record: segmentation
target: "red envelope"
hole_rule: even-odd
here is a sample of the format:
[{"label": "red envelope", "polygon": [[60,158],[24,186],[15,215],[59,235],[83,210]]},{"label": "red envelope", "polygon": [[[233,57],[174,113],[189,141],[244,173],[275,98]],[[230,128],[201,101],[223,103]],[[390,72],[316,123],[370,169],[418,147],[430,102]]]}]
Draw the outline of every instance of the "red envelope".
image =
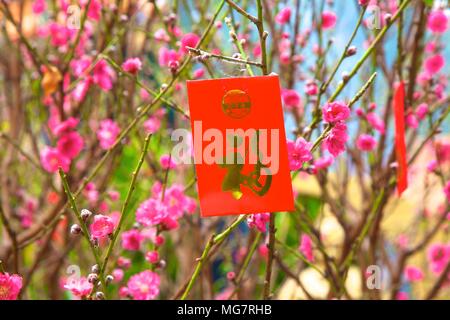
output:
[{"label": "red envelope", "polygon": [[288,162],[285,132],[279,81],[278,76],[260,76],[206,80],[188,81],[187,86],[193,138],[194,158],[198,182],[198,191],[202,216],[233,215],[294,210],[294,205],[290,172]]}]

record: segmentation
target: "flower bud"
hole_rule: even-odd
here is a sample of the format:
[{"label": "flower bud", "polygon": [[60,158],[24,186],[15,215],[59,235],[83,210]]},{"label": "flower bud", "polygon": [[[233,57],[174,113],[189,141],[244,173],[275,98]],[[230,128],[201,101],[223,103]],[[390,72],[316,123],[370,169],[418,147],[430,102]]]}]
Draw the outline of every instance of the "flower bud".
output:
[{"label": "flower bud", "polygon": [[357,52],[357,48],[354,46],[350,46],[352,47],[349,47],[346,53],[346,56],[349,57],[355,55]]},{"label": "flower bud", "polygon": [[82,209],[80,213],[81,217],[83,221],[87,221],[92,214],[92,212],[87,209]]},{"label": "flower bud", "polygon": [[96,299],[100,300],[104,300],[105,298],[105,296],[103,292],[98,291],[95,295]]},{"label": "flower bud", "polygon": [[98,274],[100,272],[100,268],[98,264],[96,264],[91,267],[91,272],[94,273]]},{"label": "flower bud", "polygon": [[105,280],[107,284],[109,284],[113,282],[114,278],[112,275],[107,275],[109,276],[106,276]]},{"label": "flower bud", "polygon": [[70,233],[74,235],[78,235],[82,233],[82,229],[78,224],[74,224],[71,226]]},{"label": "flower bud", "polygon": [[96,273],[92,273],[88,275],[88,282],[94,284],[98,279],[98,275]]}]

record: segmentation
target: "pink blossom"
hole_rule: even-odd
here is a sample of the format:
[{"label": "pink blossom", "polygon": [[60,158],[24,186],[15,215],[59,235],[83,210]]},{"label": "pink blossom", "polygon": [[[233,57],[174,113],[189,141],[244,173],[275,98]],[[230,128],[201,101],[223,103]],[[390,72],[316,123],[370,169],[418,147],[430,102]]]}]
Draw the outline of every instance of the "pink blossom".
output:
[{"label": "pink blossom", "polygon": [[371,112],[366,115],[366,118],[368,122],[372,127],[374,129],[383,134],[385,133],[385,125],[383,121],[376,113],[372,112]]},{"label": "pink blossom", "polygon": [[312,249],[312,241],[310,237],[308,235],[304,234],[301,237],[301,242],[299,247],[299,251],[304,255],[309,262],[314,262],[314,257]]},{"label": "pink blossom", "polygon": [[430,30],[434,33],[444,33],[447,29],[448,20],[446,15],[443,11],[439,10],[435,11],[434,11],[429,14],[428,21],[427,25],[429,30]]},{"label": "pink blossom", "polygon": [[117,260],[117,265],[122,268],[127,269],[131,266],[131,260],[127,258],[123,257],[119,257]]},{"label": "pink blossom", "polygon": [[398,292],[396,296],[396,300],[409,300],[409,297],[408,293],[401,291],[399,292]]},{"label": "pink blossom", "polygon": [[58,140],[57,144],[57,148],[60,154],[65,157],[69,159],[73,159],[77,157],[83,148],[84,146],[84,141],[82,137],[78,133],[74,131],[75,132],[70,132],[65,134]]},{"label": "pink blossom", "polygon": [[328,155],[329,156],[324,156],[315,160],[314,163],[314,167],[318,170],[324,169],[329,167],[334,162],[334,158],[333,157]]},{"label": "pink blossom", "polygon": [[290,109],[299,108],[301,104],[301,100],[300,96],[295,90],[289,89],[286,89],[282,90],[282,99],[284,104],[287,109]]},{"label": "pink blossom", "polygon": [[443,56],[439,54],[426,58],[425,63],[425,69],[427,73],[431,75],[435,75],[437,73],[443,68],[445,64],[445,60]]},{"label": "pink blossom", "polygon": [[122,69],[126,72],[133,74],[137,74],[141,69],[142,67],[142,63],[140,59],[136,57],[137,58],[130,58],[125,61],[122,65]]},{"label": "pink blossom", "polygon": [[181,44],[180,51],[183,53],[187,53],[188,51],[189,50],[185,47],[190,47],[195,48],[197,45],[200,39],[201,38],[197,35],[193,33],[186,33],[181,39]]},{"label": "pink blossom", "polygon": [[14,274],[10,275],[7,273],[1,273],[0,271],[0,300],[15,300],[17,299],[19,294],[22,287],[22,277],[19,275]]},{"label": "pink blossom", "polygon": [[112,271],[112,275],[115,283],[118,283],[122,281],[124,276],[124,271],[122,269],[118,268],[117,268]]},{"label": "pink blossom", "polygon": [[322,27],[324,30],[333,28],[336,25],[337,17],[335,13],[330,11],[324,11],[322,14]]},{"label": "pink blossom", "polygon": [[120,197],[120,193],[118,191],[114,190],[110,190],[109,192],[108,190],[108,195],[112,201],[117,201]]},{"label": "pink blossom", "polygon": [[126,298],[130,296],[129,291],[130,290],[126,287],[122,287],[120,288],[118,293],[120,298]]},{"label": "pink blossom", "polygon": [[176,164],[173,160],[169,154],[165,154],[160,157],[160,164],[163,169],[171,169],[176,168]]},{"label": "pink blossom", "polygon": [[261,232],[266,232],[266,225],[267,223],[270,219],[270,213],[259,213],[255,214],[252,214],[247,217],[247,223],[250,228],[256,228]]},{"label": "pink blossom", "polygon": [[152,116],[150,118],[146,120],[143,124],[144,130],[145,128],[146,133],[154,133],[158,131],[160,129],[161,125],[161,121],[158,117]]},{"label": "pink blossom", "polygon": [[419,124],[418,120],[415,114],[411,112],[406,116],[405,121],[407,126],[411,128],[416,129],[418,128]]},{"label": "pink blossom", "polygon": [[358,2],[361,6],[365,6],[369,4],[370,0],[359,0]]},{"label": "pink blossom", "polygon": [[49,34],[51,38],[51,42],[52,46],[58,47],[62,47],[66,46],[66,45],[71,38],[73,34],[74,34],[72,30],[71,30],[65,26],[54,22],[52,22],[49,26]]},{"label": "pink blossom", "polygon": [[105,150],[110,149],[114,144],[120,132],[120,129],[116,122],[115,122],[111,119],[105,119],[100,122],[100,127],[97,131],[97,138],[99,139],[100,143],[100,147]]},{"label": "pink blossom", "polygon": [[446,196],[448,202],[450,203],[450,180],[448,181],[447,182],[444,188],[444,192]]},{"label": "pink blossom", "polygon": [[427,170],[428,172],[432,172],[436,170],[438,165],[438,164],[437,160],[431,160],[427,165]]},{"label": "pink blossom", "polygon": [[289,23],[291,15],[291,9],[288,7],[286,7],[279,11],[275,18],[276,22],[283,25],[284,24]]},{"label": "pink blossom", "polygon": [[59,123],[55,126],[51,128],[53,133],[54,134],[59,137],[60,136],[66,133],[71,131],[71,130],[75,129],[79,122],[79,120],[78,118],[70,117],[64,121]]},{"label": "pink blossom", "polygon": [[134,299],[137,300],[152,300],[156,298],[159,294],[160,278],[158,274],[149,270],[146,270],[142,272],[134,275],[129,279],[127,286],[129,295]]},{"label": "pink blossom", "polygon": [[396,242],[399,248],[404,249],[406,249],[408,245],[409,240],[408,238],[405,234],[401,234],[397,237]]},{"label": "pink blossom", "polygon": [[331,131],[329,135],[325,138],[324,142],[324,146],[335,158],[340,154],[345,151],[346,146],[345,145],[348,139],[347,130],[347,125],[343,122],[337,122]]},{"label": "pink blossom", "polygon": [[161,203],[159,199],[151,198],[141,203],[136,212],[136,221],[145,226],[153,226],[159,224],[168,216],[168,212],[166,207]]},{"label": "pink blossom", "polygon": [[450,245],[439,243],[433,243],[428,249],[427,253],[427,257],[429,264],[430,269],[433,273],[438,274],[442,273],[450,259]]},{"label": "pink blossom", "polygon": [[370,151],[374,150],[377,145],[377,142],[373,136],[366,134],[361,134],[358,138],[356,142],[356,144],[359,150],[364,151]]},{"label": "pink blossom", "polygon": [[160,67],[168,67],[170,62],[174,61],[178,61],[180,57],[178,53],[174,50],[169,50],[169,49],[165,47],[161,47],[159,51],[158,59]]},{"label": "pink blossom", "polygon": [[40,14],[44,12],[47,8],[46,0],[36,0],[33,2],[32,9],[33,13],[38,14]]},{"label": "pink blossom", "polygon": [[[97,21],[99,21],[101,17],[102,4],[101,3],[99,0],[91,0],[88,10],[87,16],[91,19]],[[87,5],[88,1],[89,0],[83,0],[82,3],[82,5]]]},{"label": "pink blossom", "polygon": [[426,116],[429,111],[429,109],[428,104],[424,103],[423,103],[418,106],[417,105],[416,111],[416,115],[418,119],[419,120],[423,120]]},{"label": "pink blossom", "polygon": [[41,151],[40,156],[41,164],[45,170],[51,173],[57,172],[60,166],[64,172],[68,172],[71,163],[70,159],[61,154],[58,149],[46,146]]},{"label": "pink blossom", "polygon": [[311,96],[313,95],[317,95],[318,93],[318,87],[316,83],[314,82],[308,82],[305,86],[305,92],[306,94]]},{"label": "pink blossom", "polygon": [[145,257],[146,261],[152,264],[154,264],[158,262],[159,260],[159,255],[158,251],[154,250],[155,251],[150,251],[145,254]]},{"label": "pink blossom", "polygon": [[140,230],[132,229],[121,234],[121,244],[123,248],[127,250],[134,251],[140,250],[141,245],[144,239],[142,235],[139,231]]},{"label": "pink blossom", "polygon": [[86,277],[80,277],[79,279],[73,278],[68,281],[64,286],[64,288],[70,291],[75,296],[79,298],[85,297],[86,296],[90,294],[93,288],[93,284],[88,281]]},{"label": "pink blossom", "polygon": [[92,223],[90,226],[90,230],[91,236],[95,239],[99,239],[108,236],[114,232],[115,225],[111,217],[110,217],[103,215],[95,215]]},{"label": "pink blossom", "polygon": [[92,75],[93,82],[105,91],[108,91],[112,89],[114,78],[115,80],[115,74],[113,70],[107,63],[104,59],[100,59],[97,63],[93,69],[93,77]]},{"label": "pink blossom", "polygon": [[332,103],[327,103],[322,109],[323,117],[324,121],[330,123],[335,123],[339,121],[343,121],[347,119],[350,115],[350,111],[349,107],[345,104],[341,102],[330,102]]},{"label": "pink blossom", "polygon": [[295,171],[293,170],[298,170],[302,167],[304,162],[311,161],[312,157],[311,151],[312,143],[307,142],[306,140],[300,137],[295,141],[287,140],[287,147],[290,170]]},{"label": "pink blossom", "polygon": [[404,271],[404,275],[408,282],[415,282],[423,280],[424,276],[424,275],[421,269],[417,267],[413,266],[407,266]]},{"label": "pink blossom", "polygon": [[154,36],[154,38],[155,40],[167,42],[170,41],[170,38],[166,32],[163,28],[159,28],[159,29],[155,31]]},{"label": "pink blossom", "polygon": [[199,68],[195,70],[194,70],[193,74],[193,78],[195,79],[199,79],[203,77],[205,73],[205,70],[203,68]]}]

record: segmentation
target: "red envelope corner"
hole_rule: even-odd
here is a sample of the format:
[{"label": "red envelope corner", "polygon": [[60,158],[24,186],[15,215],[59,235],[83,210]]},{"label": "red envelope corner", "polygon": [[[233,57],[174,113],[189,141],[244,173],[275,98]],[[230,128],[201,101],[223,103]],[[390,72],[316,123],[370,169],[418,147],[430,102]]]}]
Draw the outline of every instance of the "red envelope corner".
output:
[{"label": "red envelope corner", "polygon": [[187,81],[187,87],[192,128],[195,164],[198,180],[198,190],[202,216],[212,216],[233,215],[294,210],[294,205],[291,178],[288,164],[286,140],[279,82],[278,76],[260,76],[207,80]]}]

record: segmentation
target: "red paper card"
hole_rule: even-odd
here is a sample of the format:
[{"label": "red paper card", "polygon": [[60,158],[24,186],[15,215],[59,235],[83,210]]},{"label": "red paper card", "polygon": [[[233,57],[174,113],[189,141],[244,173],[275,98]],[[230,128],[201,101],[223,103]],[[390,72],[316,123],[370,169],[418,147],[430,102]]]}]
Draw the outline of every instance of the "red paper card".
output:
[{"label": "red paper card", "polygon": [[397,173],[397,190],[399,197],[407,187],[407,171],[408,173],[406,154],[405,131],[405,122],[404,107],[405,93],[404,84],[405,83],[401,82],[395,91],[394,100],[395,124],[395,143],[397,163],[398,164]]},{"label": "red paper card", "polygon": [[187,84],[193,139],[194,157],[198,180],[198,189],[202,216],[232,215],[293,210],[294,206],[291,179],[288,163],[283,113],[281,105],[280,86],[278,76],[262,76],[190,81]]}]

